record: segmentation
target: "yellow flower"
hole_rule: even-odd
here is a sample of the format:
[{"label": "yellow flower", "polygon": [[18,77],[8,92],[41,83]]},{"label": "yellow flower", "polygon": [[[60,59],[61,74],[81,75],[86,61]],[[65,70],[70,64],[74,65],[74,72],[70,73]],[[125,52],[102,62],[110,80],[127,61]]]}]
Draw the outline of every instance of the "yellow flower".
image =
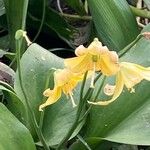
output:
[{"label": "yellow flower", "polygon": [[61,96],[62,92],[67,96],[69,96],[72,102],[73,107],[77,106],[76,105],[73,98],[73,92],[72,92],[74,88],[75,88],[79,81],[81,81],[83,78],[83,76],[79,76],[78,74],[72,73],[70,70],[66,69],[60,69],[54,72],[54,85],[55,85],[53,90],[49,89],[46,89],[43,94],[44,96],[48,97],[47,101],[44,104],[40,105],[39,109],[41,112],[43,108],[54,103],[58,101],[58,100]]},{"label": "yellow flower", "polygon": [[150,67],[146,68],[142,66],[133,63],[123,62],[121,63],[120,64],[120,69],[116,75],[116,84],[115,86],[109,85],[107,84],[104,89],[104,93],[107,95],[113,95],[111,99],[106,101],[90,102],[88,100],[88,103],[96,105],[107,105],[112,102],[116,100],[119,96],[123,90],[124,85],[131,93],[135,91],[133,87],[137,84],[141,82],[144,79],[150,81]]},{"label": "yellow flower", "polygon": [[87,71],[93,71],[93,74],[91,82],[91,87],[94,87],[93,83],[95,71],[100,71],[105,75],[109,76],[115,74],[118,70],[119,67],[118,62],[118,57],[117,53],[113,51],[109,51],[107,47],[106,46],[102,46],[102,44],[96,37],[93,42],[86,48],[82,45],[76,48],[75,53],[77,56],[77,57],[65,59],[64,64],[65,62],[65,66],[73,72],[78,73],[84,74]]}]

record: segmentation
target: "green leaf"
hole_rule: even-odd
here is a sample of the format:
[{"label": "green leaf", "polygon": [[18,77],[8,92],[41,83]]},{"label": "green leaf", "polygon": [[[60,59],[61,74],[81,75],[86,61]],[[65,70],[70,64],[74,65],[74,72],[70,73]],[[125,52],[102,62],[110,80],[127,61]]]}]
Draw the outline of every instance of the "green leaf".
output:
[{"label": "green leaf", "polygon": [[[85,137],[94,138],[99,138],[99,140],[103,140],[102,139],[110,141],[129,144],[140,145],[150,145],[150,137],[148,133],[150,132],[150,120],[149,122],[150,112],[149,110],[150,106],[150,94],[149,90],[150,82],[146,81],[143,81],[135,87],[135,93],[131,94],[129,91],[125,90],[117,100],[109,105],[104,107],[105,106],[94,106],[90,113],[89,120],[87,123],[87,129],[83,131],[85,131]],[[145,39],[141,39],[134,47],[121,58],[121,61],[133,62],[134,63],[140,64],[144,66],[149,66],[150,48],[150,41]],[[146,31],[150,31],[150,25],[149,25],[143,30]],[[101,99],[105,99],[102,95],[98,98]],[[106,82],[108,83],[110,80]]]},{"label": "green leaf", "polygon": [[6,9],[6,13],[7,17],[8,27],[10,38],[10,46],[11,50],[15,51],[15,32],[20,29],[25,30],[26,16],[27,12],[28,0],[4,0],[5,7]]},{"label": "green leaf", "polygon": [[65,1],[67,4],[69,6],[75,10],[75,11],[81,15],[87,14],[86,13],[84,7],[84,5],[82,1],[80,0],[65,0]]},{"label": "green leaf", "polygon": [[94,23],[97,30],[98,36],[106,46],[108,46],[110,49],[118,51],[120,50],[130,43],[137,35],[139,33],[137,24],[135,18],[132,13],[130,9],[128,4],[127,4],[126,0],[88,0],[88,2],[91,12]]},{"label": "green leaf", "polygon": [[0,0],[0,15],[1,17],[4,13],[5,15],[5,10],[4,1],[2,0]]},{"label": "green leaf", "polygon": [[46,20],[45,18],[46,25],[57,33],[60,38],[61,38],[70,45],[72,44],[72,42],[73,36],[72,38],[73,32],[74,32],[72,27],[68,25],[66,21],[55,11],[53,9],[47,8],[46,13],[47,11],[46,16]]},{"label": "green leaf", "polygon": [[150,8],[150,1],[148,0],[144,0],[144,2],[148,8],[149,10]]},{"label": "green leaf", "polygon": [[0,149],[3,150],[11,150],[9,149],[16,150],[34,150],[36,149],[32,138],[29,131],[24,127],[24,125],[19,122],[7,109],[3,104],[0,104],[0,138]]},{"label": "green leaf", "polygon": [[16,117],[23,123],[25,123],[26,118],[25,114],[26,114],[24,107],[25,108],[23,104],[11,88],[7,83],[0,81],[0,90],[2,90],[4,94],[5,98],[7,102],[6,106],[15,116]]},{"label": "green leaf", "polygon": [[[30,105],[34,112],[36,116],[38,123],[40,119],[39,105],[43,103],[43,91],[47,88],[46,86],[46,82],[48,78],[50,82],[48,87],[52,88],[53,86],[53,72],[52,68],[62,68],[63,66],[63,59],[60,58],[51,53],[45,49],[36,44],[32,44],[23,55],[21,62],[22,77],[23,83]],[[69,100],[63,95],[61,99],[56,103],[46,108],[44,117],[43,126],[43,132],[46,139],[49,145],[54,145],[58,144],[67,133],[69,129],[72,125],[75,118],[76,110],[78,108],[73,108],[70,100]],[[25,105],[24,95],[23,97],[22,91],[20,87],[18,76],[18,72],[16,75],[15,84],[15,90],[17,94],[17,95],[22,101]],[[78,91],[74,92],[74,97],[78,100]],[[36,134],[32,129],[32,134],[36,139]],[[81,127],[80,125],[77,131],[76,129],[76,134],[74,134],[74,136],[77,134]],[[33,129],[33,125],[31,123],[29,128]],[[26,122],[32,123],[31,122],[30,119]],[[29,112],[27,112],[28,117],[29,116]]]}]

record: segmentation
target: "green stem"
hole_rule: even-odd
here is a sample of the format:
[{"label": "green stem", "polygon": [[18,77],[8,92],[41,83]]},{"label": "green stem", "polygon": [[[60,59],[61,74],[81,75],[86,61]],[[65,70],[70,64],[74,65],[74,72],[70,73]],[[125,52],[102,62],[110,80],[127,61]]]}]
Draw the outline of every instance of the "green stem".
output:
[{"label": "green stem", "polygon": [[72,19],[81,20],[89,21],[92,20],[92,16],[82,16],[70,14],[63,13],[59,13],[61,16]]},{"label": "green stem", "polygon": [[78,134],[77,137],[81,142],[82,144],[83,142],[83,144],[88,150],[92,150],[84,139]]},{"label": "green stem", "polygon": [[140,40],[143,36],[142,34],[139,34],[133,42],[132,42],[119,52],[119,57],[121,57],[129,50]]},{"label": "green stem", "polygon": [[[98,99],[99,94],[101,91],[105,81],[106,77],[105,75],[102,80],[102,82],[98,90],[94,99],[92,100],[95,101],[96,101],[97,97]],[[86,111],[82,117],[79,121],[78,123],[80,123],[89,113],[93,105],[90,105],[88,109]]]},{"label": "green stem", "polygon": [[87,75],[87,71],[84,76],[84,77],[81,87],[80,98],[78,106],[78,108],[75,120],[73,124],[67,134],[60,143],[57,148],[57,150],[60,150],[65,144],[72,134],[76,128],[78,124],[78,119],[79,121],[80,114],[82,110],[82,106],[84,105],[84,102],[82,98],[83,94],[83,92],[86,80]]},{"label": "green stem", "polygon": [[[87,71],[84,76],[84,78],[81,86],[80,99],[77,112],[75,120],[72,126],[67,134],[64,138],[60,143],[57,148],[57,150],[60,150],[64,145],[70,137],[76,128],[79,122],[80,115],[82,111],[82,109],[86,101],[84,101],[88,99],[86,98],[90,98],[92,95],[94,90],[93,88],[89,88],[84,97],[83,98],[83,93],[85,85],[87,75]],[[94,83],[96,83],[96,81],[100,78],[101,74],[100,74],[95,78]]]},{"label": "green stem", "polygon": [[81,87],[80,94],[80,100],[84,99],[83,98],[83,94],[86,80],[88,72],[89,71],[87,71],[84,76],[84,78],[82,82],[83,82]]},{"label": "green stem", "polygon": [[16,41],[16,45],[17,61],[18,73],[20,85],[22,91],[26,102],[27,107],[29,111],[29,113],[31,116],[31,120],[34,126],[36,132],[41,142],[42,143],[45,150],[50,150],[46,142],[40,129],[37,123],[36,118],[33,111],[32,112],[32,107],[31,109],[30,104],[27,97],[23,84],[22,79],[21,71],[20,58],[20,52],[22,41],[22,37],[21,39],[17,39]]},{"label": "green stem", "polygon": [[149,18],[150,20],[150,11],[144,10],[131,6],[130,7],[135,16],[137,16],[145,18]]},{"label": "green stem", "polygon": [[43,0],[43,11],[41,21],[40,27],[39,27],[38,31],[33,40],[33,42],[35,42],[41,32],[41,31],[43,27],[45,18],[46,10],[46,0]]}]

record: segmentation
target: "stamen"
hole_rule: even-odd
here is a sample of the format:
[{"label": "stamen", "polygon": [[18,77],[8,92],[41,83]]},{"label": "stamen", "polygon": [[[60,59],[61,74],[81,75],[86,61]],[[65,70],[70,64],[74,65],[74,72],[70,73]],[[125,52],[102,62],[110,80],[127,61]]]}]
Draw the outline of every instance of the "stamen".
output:
[{"label": "stamen", "polygon": [[96,69],[96,64],[97,63],[93,62],[93,71],[92,75],[91,80],[90,88],[94,88],[95,87],[94,84],[95,75]]},{"label": "stamen", "polygon": [[77,106],[75,103],[73,96],[72,97],[73,93],[71,91],[69,94],[73,107],[73,108]]},{"label": "stamen", "polygon": [[130,91],[130,93],[135,93],[135,89],[133,88],[131,88]]},{"label": "stamen", "polygon": [[25,31],[23,34],[23,38],[24,37],[26,41],[28,46],[30,46],[32,43],[29,39]]}]

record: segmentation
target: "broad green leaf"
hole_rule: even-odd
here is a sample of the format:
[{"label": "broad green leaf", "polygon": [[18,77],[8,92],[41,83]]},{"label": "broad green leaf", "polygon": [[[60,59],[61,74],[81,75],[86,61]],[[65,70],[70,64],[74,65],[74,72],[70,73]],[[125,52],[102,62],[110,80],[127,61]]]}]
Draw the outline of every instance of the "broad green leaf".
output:
[{"label": "broad green leaf", "polygon": [[47,11],[45,22],[46,20],[46,25],[57,33],[60,38],[61,38],[70,45],[72,44],[73,35],[72,37],[74,30],[73,32],[73,28],[67,24],[67,22],[55,11],[53,9],[47,8],[46,13]]},{"label": "broad green leaf", "polygon": [[148,8],[149,10],[150,8],[150,1],[148,0],[144,0],[144,2]]},{"label": "broad green leaf", "polygon": [[[23,55],[23,56],[21,60],[21,65],[22,75],[23,85],[29,101],[30,105],[36,116],[38,123],[40,119],[40,113],[38,109],[40,104],[42,104],[43,94],[42,95],[43,92],[46,88],[46,82],[48,78],[50,82],[48,87],[52,88],[53,86],[53,72],[52,68],[62,68],[63,66],[63,59],[60,58],[56,56],[50,52],[36,44],[32,44]],[[59,143],[66,134],[73,123],[73,122],[75,118],[76,110],[78,108],[73,108],[70,100],[69,100],[63,95],[61,99],[56,103],[46,108],[43,124],[43,132],[47,142],[51,145],[55,145]],[[15,85],[15,90],[17,94],[17,95],[22,101],[25,105],[25,100],[21,90],[18,77],[18,73],[16,74]],[[78,100],[77,91],[73,94],[77,101]],[[32,130],[32,134],[35,138],[36,137],[36,133]],[[33,127],[31,123],[30,125],[33,130]],[[29,116],[29,112],[26,114]],[[79,129],[75,131],[77,133]]]},{"label": "broad green leaf", "polygon": [[16,31],[20,29],[25,30],[26,16],[27,12],[28,0],[4,0],[5,8],[6,8],[6,12],[8,27],[10,38],[10,46],[11,50],[15,51],[15,37],[14,39]]},{"label": "broad green leaf", "polygon": [[32,138],[29,131],[25,128],[25,126],[18,121],[9,111],[3,104],[0,104],[0,138],[0,149],[3,150],[11,150],[9,149],[16,150],[34,150],[36,149]]},{"label": "broad green leaf", "polygon": [[25,110],[25,108],[22,102],[21,101],[10,87],[7,83],[1,81],[0,84],[0,90],[2,90],[4,94],[6,101],[7,105],[6,103],[6,107],[19,119],[22,123],[25,123],[26,118],[25,113],[26,115]]},{"label": "broad green leaf", "polygon": [[[150,129],[150,120],[149,122],[150,114],[149,108],[150,106],[150,94],[149,90],[150,82],[148,81],[142,81],[141,83],[136,86],[135,87],[135,93],[133,94],[129,93],[129,91],[125,90],[117,100],[109,105],[104,107],[105,106],[93,106],[93,108],[91,111],[88,122],[87,123],[87,129],[83,131],[85,131],[85,137],[94,138],[99,138],[99,140],[105,139],[105,140],[122,143],[138,145],[150,145],[150,135],[149,137]],[[133,48],[122,57],[120,61],[126,61],[135,63],[140,64],[146,67],[150,65],[149,61],[150,53],[149,48],[150,50],[150,41],[145,39],[141,39]],[[149,25],[143,30],[146,31],[150,31],[150,25]],[[98,98],[101,99],[105,99],[102,95]],[[107,83],[109,82],[108,80]]]},{"label": "broad green leaf", "polygon": [[108,46],[110,49],[118,51],[120,50],[130,43],[137,35],[139,33],[137,24],[135,18],[132,13],[130,9],[128,4],[127,4],[126,0],[88,0],[89,7],[91,11],[92,16],[95,26],[97,30],[98,36],[106,46]]},{"label": "broad green leaf", "polygon": [[5,12],[4,0],[0,0],[0,16],[1,16],[6,13]]}]

